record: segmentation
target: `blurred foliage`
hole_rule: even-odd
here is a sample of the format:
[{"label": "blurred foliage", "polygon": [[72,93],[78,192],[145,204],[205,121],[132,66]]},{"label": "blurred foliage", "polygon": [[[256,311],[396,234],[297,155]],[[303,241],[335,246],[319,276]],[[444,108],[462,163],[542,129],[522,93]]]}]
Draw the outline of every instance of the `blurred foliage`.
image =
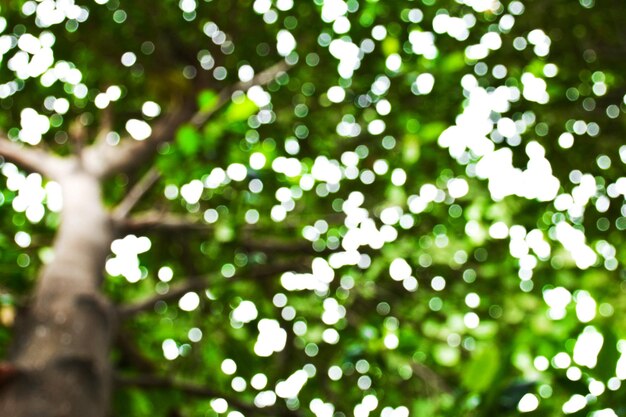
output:
[{"label": "blurred foliage", "polygon": [[[212,416],[237,410],[236,402],[262,404],[280,382],[304,368],[309,378],[295,397],[275,400],[306,416],[482,416],[526,414],[536,416],[612,416],[625,414],[622,380],[626,378],[626,325],[622,318],[626,288],[625,121],[626,28],[620,18],[626,14],[626,4],[591,0],[535,2],[476,0],[173,0],[5,1],[0,4],[0,128],[16,141],[27,128],[23,109],[33,109],[50,120],[39,145],[65,156],[76,146],[71,127],[77,123],[90,139],[106,128],[110,142],[132,140],[125,129],[128,119],[157,120],[190,95],[204,112],[215,112],[203,127],[184,123],[170,142],[159,149],[156,165],[163,176],[135,210],[179,214],[195,227],[145,230],[151,249],[139,255],[139,280],[107,275],[103,286],[107,295],[122,306],[184,286],[188,277],[207,277],[197,305],[176,300],[164,301],[122,323],[112,359],[120,375],[148,374],[212,388],[219,395],[192,395],[180,386],[162,391],[119,386],[114,397],[115,416]],[[15,311],[25,303],[39,268],[51,256],[50,247],[58,219],[42,183],[4,163],[0,196],[0,355],[7,350]],[[530,170],[534,148],[542,151],[549,169],[529,187],[541,187],[554,175],[559,189],[546,199],[514,194],[523,186],[504,169],[486,180],[476,169],[485,154],[470,148],[471,140],[487,141],[491,150],[511,150],[513,167]],[[489,100],[475,107],[476,96],[494,97],[498,91],[507,91],[506,107],[486,111],[487,132],[461,130],[453,140],[467,143],[458,155],[441,139],[451,126],[478,120]],[[284,59],[293,66],[265,86],[234,94],[226,106],[219,108],[219,93]],[[267,358],[254,354],[262,319],[274,319],[286,333],[286,344]],[[143,166],[134,172],[107,180],[104,199],[113,207],[150,166]],[[234,312],[246,300],[258,311],[241,324]],[[45,67],[33,57],[47,47],[55,58]],[[294,276],[314,291],[289,289],[289,276]],[[24,206],[26,200],[46,208],[40,218]],[[494,195],[493,182],[504,178],[504,196]],[[158,103],[162,116],[146,111],[146,102]],[[232,407],[225,411],[214,396],[226,398]],[[352,258],[343,264],[333,264],[341,253]],[[559,223],[575,230],[562,238]],[[228,358],[236,363],[236,372],[227,370]]]}]

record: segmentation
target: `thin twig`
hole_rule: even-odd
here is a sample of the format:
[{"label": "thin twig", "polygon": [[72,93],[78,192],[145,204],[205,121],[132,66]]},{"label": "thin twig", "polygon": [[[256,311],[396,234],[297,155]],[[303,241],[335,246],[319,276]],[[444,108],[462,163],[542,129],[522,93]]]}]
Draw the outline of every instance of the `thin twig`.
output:
[{"label": "thin twig", "polygon": [[[197,218],[189,215],[157,212],[152,210],[130,218],[119,218],[118,230],[124,234],[143,234],[153,232],[179,233],[194,232],[201,234],[209,234],[215,232],[215,225],[200,222]],[[315,250],[311,242],[295,237],[291,239],[270,238],[258,226],[247,224],[239,228],[237,234],[237,243],[241,249],[251,252],[258,252],[288,254],[324,254],[329,250]]]},{"label": "thin twig", "polygon": [[276,64],[256,75],[250,80],[246,82],[239,82],[232,86],[226,88],[221,91],[218,96],[218,102],[209,109],[204,111],[200,110],[191,118],[190,123],[196,127],[202,127],[210,118],[214,114],[227,103],[229,102],[233,93],[237,91],[242,91],[244,92],[257,85],[265,85],[271,82],[278,75],[288,70],[290,66],[286,61],[281,61]]},{"label": "thin twig", "polygon": [[133,304],[124,305],[118,308],[118,314],[121,319],[126,318],[143,312],[152,310],[157,302],[162,301],[166,302],[176,300],[191,291],[199,291],[207,288],[212,280],[210,276],[206,276],[202,277],[196,277],[187,279],[180,284],[171,287],[168,292],[162,294],[158,294],[139,301]]},{"label": "thin twig", "polygon": [[134,207],[138,204],[141,199],[157,181],[161,178],[161,174],[157,169],[153,167],[145,173],[143,177],[136,183],[124,198],[113,211],[112,215],[114,220],[119,221],[127,217]]},{"label": "thin twig", "polygon": [[321,254],[327,251],[316,251],[310,241],[307,241],[300,238],[290,240],[284,239],[277,239],[264,237],[260,238],[248,235],[243,237],[240,242],[241,248],[250,251],[262,252],[274,254],[276,253],[283,254]]},{"label": "thin twig", "polygon": [[87,140],[88,135],[88,131],[87,127],[81,121],[80,116],[71,121],[68,129],[69,139],[69,143],[73,154],[79,156],[84,148]]},{"label": "thin twig", "polygon": [[143,233],[151,230],[182,231],[194,230],[205,231],[213,231],[215,226],[208,224],[199,222],[197,217],[181,214],[162,212],[151,210],[133,216],[122,221],[119,227],[125,233]]},{"label": "thin twig", "polygon": [[[128,233],[146,233],[152,231],[179,231],[183,232],[188,231],[205,231],[209,232],[215,230],[215,225],[204,223],[200,221],[198,216],[160,211],[156,210],[148,210],[136,214],[128,218],[123,220],[119,226],[121,231]],[[289,230],[292,231],[301,229],[302,225],[309,221],[313,221],[321,219],[333,224],[343,221],[345,214],[341,213],[331,213],[331,214],[319,216],[310,216],[306,219],[302,216],[298,216],[298,221],[286,221],[281,224],[281,231]],[[260,230],[260,226],[248,224],[238,230],[242,232],[255,231]]]},{"label": "thin twig", "polygon": [[433,390],[432,394],[448,393],[453,392],[449,386],[442,376],[437,373],[427,366],[421,363],[416,362],[412,362],[411,367],[412,371],[422,380],[429,390]]},{"label": "thin twig", "polygon": [[113,106],[109,105],[101,111],[100,121],[94,143],[97,146],[105,142],[108,135],[113,129],[113,114],[112,110]]},{"label": "thin twig", "polygon": [[[153,309],[155,304],[160,301],[168,302],[173,301],[178,299],[188,292],[193,291],[200,291],[206,289],[220,277],[218,274],[210,274],[202,276],[185,278],[180,284],[174,285],[165,294],[156,294],[145,299],[137,301],[133,303],[119,306],[117,310],[120,319],[125,319],[141,313],[149,311]],[[234,276],[228,279],[229,283],[240,279],[249,278],[255,280],[260,280],[274,277],[285,272],[291,271],[298,272],[310,272],[310,262],[306,263],[301,259],[293,259],[288,262],[283,262],[274,264],[258,265],[253,268],[239,272]]]}]

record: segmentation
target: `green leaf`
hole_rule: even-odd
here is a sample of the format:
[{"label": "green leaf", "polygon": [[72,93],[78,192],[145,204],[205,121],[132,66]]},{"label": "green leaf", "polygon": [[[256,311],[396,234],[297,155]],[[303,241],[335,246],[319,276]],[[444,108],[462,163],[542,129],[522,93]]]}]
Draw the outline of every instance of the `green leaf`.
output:
[{"label": "green leaf", "polygon": [[537,59],[533,59],[526,67],[526,71],[529,72],[538,77],[544,77],[543,70],[545,63],[543,60]]},{"label": "green leaf", "polygon": [[386,196],[391,204],[400,205],[405,201],[406,201],[407,197],[405,191],[400,187],[395,187],[393,188],[389,188],[386,193]]},{"label": "green leaf", "polygon": [[437,140],[439,136],[447,126],[443,123],[439,122],[432,122],[424,125],[423,126],[420,131],[421,137],[425,142],[431,142]]},{"label": "green leaf", "polygon": [[441,65],[441,69],[447,73],[454,72],[458,71],[462,69],[466,66],[464,53],[459,51],[460,52],[455,52],[448,55],[443,58]]},{"label": "green leaf", "polygon": [[436,408],[436,402],[426,399],[420,399],[414,401],[412,407],[413,411],[412,415],[418,416],[421,415],[428,415],[433,416]]},{"label": "green leaf", "polygon": [[464,387],[473,392],[480,393],[485,392],[491,385],[499,369],[500,363],[500,354],[497,346],[492,345],[480,349],[474,352],[470,361],[466,366],[462,376],[462,383]]},{"label": "green leaf", "polygon": [[198,96],[198,106],[200,110],[204,112],[212,110],[217,104],[219,100],[219,95],[215,92],[211,90],[202,90]]},{"label": "green leaf", "polygon": [[257,105],[253,101],[246,97],[242,101],[238,102],[232,102],[228,107],[224,115],[226,121],[231,122],[245,121],[252,115],[256,113],[259,109]]},{"label": "green leaf", "polygon": [[148,396],[143,392],[139,390],[134,389],[128,392],[130,397],[131,397],[131,401],[128,402],[133,405],[133,412],[138,413],[135,415],[146,416],[152,414],[153,408],[151,402]]},{"label": "green leaf", "polygon": [[230,225],[226,224],[219,224],[216,229],[215,234],[216,239],[221,242],[226,242],[231,241],[234,237],[234,231]]},{"label": "green leaf", "polygon": [[397,53],[400,49],[400,43],[397,38],[391,37],[386,37],[382,43],[382,47],[384,54],[388,56],[392,54]]},{"label": "green leaf", "polygon": [[460,354],[459,349],[449,346],[446,344],[439,344],[434,347],[433,352],[433,357],[437,363],[443,366],[452,367],[457,365],[460,359]]},{"label": "green leaf", "polygon": [[408,134],[404,136],[403,143],[403,159],[405,163],[410,164],[416,163],[420,156],[420,143],[419,139],[417,135]]},{"label": "green leaf", "polygon": [[178,131],[176,136],[176,140],[181,150],[185,155],[190,156],[196,154],[200,145],[201,140],[201,136],[193,126],[189,125],[183,125]]},{"label": "green leaf", "polygon": [[621,355],[618,351],[617,348],[618,339],[613,331],[609,329],[603,329],[602,333],[604,338],[603,344],[600,352],[598,356],[596,368],[595,368],[599,375],[603,380],[607,380],[615,376],[616,370],[616,365]]},{"label": "green leaf", "polygon": [[214,122],[206,125],[203,131],[203,139],[204,137],[203,146],[204,149],[215,147],[217,143],[225,131],[226,123],[220,122],[222,120],[218,119]]}]

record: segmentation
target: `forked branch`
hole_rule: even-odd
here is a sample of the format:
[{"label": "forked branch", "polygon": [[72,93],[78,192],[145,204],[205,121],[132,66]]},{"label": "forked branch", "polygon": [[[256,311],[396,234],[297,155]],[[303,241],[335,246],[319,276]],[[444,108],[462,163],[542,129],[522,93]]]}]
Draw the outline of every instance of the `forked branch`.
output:
[{"label": "forked branch", "polygon": [[171,140],[180,126],[188,121],[195,113],[195,106],[193,98],[189,97],[181,103],[173,107],[168,115],[159,120],[152,129],[150,137],[142,141],[126,138],[117,146],[113,146],[105,141],[100,141],[85,149],[82,155],[85,166],[89,167],[92,174],[100,178],[104,178],[119,173],[130,171],[138,167],[144,162],[152,158],[162,144]]},{"label": "forked branch", "polygon": [[127,217],[134,207],[138,204],[141,199],[160,178],[161,176],[160,172],[154,168],[152,168],[146,172],[142,178],[134,185],[125,197],[114,210],[112,216],[114,220],[119,221]]},{"label": "forked branch", "polygon": [[202,126],[212,115],[229,101],[233,92],[238,90],[245,91],[255,85],[263,85],[269,83],[279,74],[288,68],[288,64],[282,61],[260,73],[248,82],[240,82],[223,90],[219,95],[218,102],[208,111],[197,110],[194,96],[190,94],[182,98],[176,104],[172,105],[170,111],[153,126],[150,136],[142,141],[125,138],[118,146],[112,146],[105,141],[99,141],[83,151],[83,159],[93,174],[101,178],[107,177],[117,173],[126,172],[136,168],[145,161],[152,158],[162,144],[171,141],[179,127],[187,122],[197,126]]}]

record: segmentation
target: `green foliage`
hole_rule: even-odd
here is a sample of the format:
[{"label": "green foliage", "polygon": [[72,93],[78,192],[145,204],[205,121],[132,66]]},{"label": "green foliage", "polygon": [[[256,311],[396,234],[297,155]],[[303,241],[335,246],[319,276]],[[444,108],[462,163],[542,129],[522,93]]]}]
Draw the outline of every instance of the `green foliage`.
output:
[{"label": "green foliage", "polygon": [[462,381],[465,388],[476,393],[482,393],[488,391],[493,385],[494,380],[498,372],[501,361],[498,348],[497,346],[485,346],[473,352],[471,358],[463,372],[463,377]]},{"label": "green foliage", "polygon": [[217,105],[219,101],[219,95],[214,92],[215,91],[209,90],[202,90],[198,95],[198,105],[199,109],[206,112],[214,110]]},{"label": "green foliage", "polygon": [[[43,2],[4,1],[0,10],[0,127],[12,140],[29,142],[29,108],[48,121],[35,145],[65,156],[76,151],[75,126],[82,126],[88,145],[102,134],[111,144],[133,141],[126,122],[135,118],[156,127],[187,103],[209,118],[204,126],[187,119],[175,126],[154,161],[163,176],[132,212],[163,215],[164,226],[134,232],[150,239],[150,250],[130,257],[129,266],[141,279],[107,275],[102,288],[121,307],[152,297],[163,298],[119,326],[132,349],[118,341],[112,359],[120,376],[146,375],[172,384],[155,390],[121,386],[116,390],[113,414],[135,416],[215,416],[257,405],[278,394],[275,408],[260,408],[271,415],[296,410],[303,416],[438,416],[581,415],[593,417],[624,415],[621,383],[626,376],[625,271],[625,118],[624,6],[618,2],[397,0],[278,1],[80,1],[56,21]],[[25,301],[39,269],[48,259],[59,217],[54,184],[4,163],[0,168],[0,354],[6,353],[14,314]],[[113,207],[150,166],[148,162],[136,171],[107,180],[104,199]],[[247,92],[230,89],[285,59],[290,67]],[[48,47],[54,60],[39,72],[34,54]],[[206,283],[174,298],[166,296],[202,277]],[[298,371],[306,372],[305,384],[291,396],[289,392]],[[276,331],[263,343],[259,335],[269,322]],[[214,389],[213,395],[191,393],[190,386]],[[601,335],[601,349],[597,339],[579,339],[593,331]],[[166,225],[170,215],[186,227]],[[158,102],[160,115],[145,110]],[[230,406],[225,410],[215,398],[225,398]],[[259,348],[276,342],[276,352]],[[326,413],[319,402],[333,404]]]},{"label": "green foliage", "polygon": [[226,123],[234,123],[244,121],[257,112],[259,109],[258,107],[253,101],[246,97],[245,96],[242,100],[231,103],[225,111],[224,114],[224,118]]},{"label": "green foliage", "polygon": [[187,156],[191,156],[196,154],[201,144],[202,138],[201,136],[194,127],[189,125],[185,125],[180,128],[177,133],[176,137],[176,141],[179,147],[183,154]]}]

